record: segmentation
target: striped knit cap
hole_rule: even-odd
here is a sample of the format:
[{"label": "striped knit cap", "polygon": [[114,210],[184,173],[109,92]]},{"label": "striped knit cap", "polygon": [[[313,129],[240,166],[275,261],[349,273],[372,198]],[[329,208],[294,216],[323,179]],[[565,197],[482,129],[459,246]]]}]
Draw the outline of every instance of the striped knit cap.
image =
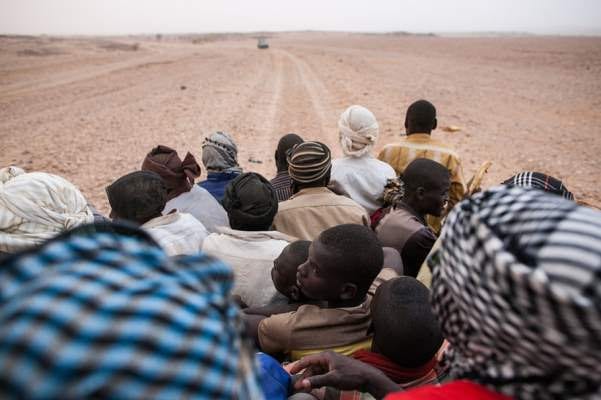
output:
[{"label": "striped knit cap", "polygon": [[320,142],[314,142],[310,141],[301,143],[293,147],[291,154],[287,158],[289,166],[288,172],[291,178],[295,181],[301,183],[310,183],[318,181],[328,174],[331,168],[331,156],[329,148],[324,144]]},{"label": "striped knit cap", "polygon": [[445,337],[451,344],[447,357],[453,378],[470,379],[516,399],[601,399],[601,213],[542,191],[513,187],[500,186],[478,194],[458,204],[449,215],[440,237],[441,248],[427,260],[433,271],[431,302]]}]

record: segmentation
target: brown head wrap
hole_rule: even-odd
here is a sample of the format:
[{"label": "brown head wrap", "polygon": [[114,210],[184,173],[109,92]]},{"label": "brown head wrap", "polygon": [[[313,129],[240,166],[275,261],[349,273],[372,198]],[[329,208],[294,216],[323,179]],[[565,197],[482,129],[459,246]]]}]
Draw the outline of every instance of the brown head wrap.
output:
[{"label": "brown head wrap", "polygon": [[199,165],[192,154],[188,152],[182,162],[175,150],[167,146],[159,145],[151,150],[147,155],[143,162],[141,169],[145,171],[149,171],[157,173],[164,181],[168,191],[168,200],[175,198],[180,194],[189,191],[194,183],[194,179],[200,176],[201,170]]}]

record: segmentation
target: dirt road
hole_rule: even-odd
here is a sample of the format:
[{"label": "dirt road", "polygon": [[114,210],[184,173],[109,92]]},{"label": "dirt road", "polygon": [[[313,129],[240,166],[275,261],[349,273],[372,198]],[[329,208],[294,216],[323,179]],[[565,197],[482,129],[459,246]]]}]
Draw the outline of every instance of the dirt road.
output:
[{"label": "dirt road", "polygon": [[91,201],[107,212],[104,187],[116,178],[139,167],[145,154],[156,144],[168,144],[184,154],[187,149],[200,159],[202,138],[214,130],[230,131],[239,142],[241,166],[270,177],[274,174],[273,152],[280,134],[294,131],[305,138],[323,140],[339,156],[336,127],[339,114],[350,104],[362,104],[374,112],[380,122],[381,134],[377,148],[394,141],[403,130],[404,110],[414,99],[427,98],[439,108],[439,126],[456,125],[463,129],[455,134],[436,130],[435,135],[454,145],[463,158],[465,175],[469,176],[484,159],[494,164],[484,184],[491,185],[521,170],[538,170],[561,178],[578,198],[601,207],[601,38],[453,38],[333,33],[273,34],[270,50],[257,50],[253,37],[236,36],[196,43],[190,37],[168,38],[158,41],[147,38],[71,39],[0,37],[0,165],[18,164],[29,170],[43,170],[63,175],[77,184]]}]

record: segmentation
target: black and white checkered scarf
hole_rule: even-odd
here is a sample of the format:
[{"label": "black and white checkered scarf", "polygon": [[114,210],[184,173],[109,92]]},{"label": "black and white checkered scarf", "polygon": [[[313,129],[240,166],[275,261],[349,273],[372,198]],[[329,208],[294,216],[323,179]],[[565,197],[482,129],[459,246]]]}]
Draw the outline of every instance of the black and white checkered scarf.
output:
[{"label": "black and white checkered scarf", "polygon": [[574,200],[574,196],[565,186],[563,182],[551,176],[538,172],[532,172],[528,171],[526,172],[522,172],[515,175],[503,182],[506,185],[512,185],[543,190],[563,197],[570,200]]},{"label": "black and white checkered scarf", "polygon": [[472,380],[517,399],[601,399],[601,213],[537,190],[501,186],[478,194],[457,205],[450,214],[441,235],[441,249],[430,257],[429,263],[433,269],[432,302],[445,336],[452,345],[447,359],[454,377]]}]

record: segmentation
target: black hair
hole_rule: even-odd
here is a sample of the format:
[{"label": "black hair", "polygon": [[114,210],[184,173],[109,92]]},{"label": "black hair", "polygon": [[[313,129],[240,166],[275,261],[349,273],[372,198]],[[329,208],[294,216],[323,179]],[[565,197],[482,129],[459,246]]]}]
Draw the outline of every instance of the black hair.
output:
[{"label": "black hair", "polygon": [[380,285],[372,301],[372,321],[374,332],[374,349],[401,367],[412,368],[420,367],[432,359],[439,349],[443,341],[442,332],[433,312],[429,301],[430,293],[429,289],[414,278],[408,277],[400,277],[389,280]]},{"label": "black hair", "polygon": [[364,297],[373,281],[381,270],[383,263],[383,251],[380,243],[372,230],[362,225],[354,224],[343,224],[328,229],[322,232],[317,239],[321,244],[336,254],[336,267],[345,274],[346,279],[357,286],[358,290],[357,297]]},{"label": "black hair", "polygon": [[275,154],[275,159],[276,165],[278,172],[288,170],[288,163],[287,158],[289,150],[293,148],[296,145],[303,142],[303,139],[298,135],[293,133],[289,133],[281,137],[278,143]]},{"label": "black hair", "polygon": [[427,189],[431,189],[435,188],[441,184],[441,182],[447,182],[450,178],[450,173],[446,167],[432,160],[424,158],[417,158],[410,163],[405,169],[399,179],[401,179],[406,193],[414,190],[421,186]]},{"label": "black hair", "polygon": [[305,240],[297,240],[286,246],[282,252],[286,251],[289,258],[290,264],[283,265],[289,268],[279,268],[279,272],[284,276],[286,282],[291,285],[296,284],[296,275],[298,266],[306,262],[308,258],[309,248],[311,244],[311,241]]},{"label": "black hair", "polygon": [[136,171],[121,177],[106,188],[107,195],[111,208],[118,218],[134,222],[139,224],[143,224],[151,219],[161,215],[167,201],[167,189],[163,180],[158,174],[148,171]]},{"label": "black hair", "polygon": [[269,230],[272,224],[278,209],[278,201],[274,190],[270,182],[259,174],[250,172],[241,174],[231,181],[226,188],[222,202],[224,208],[228,214],[231,228],[240,230],[251,231],[256,231]]},{"label": "black hair", "polygon": [[405,125],[408,134],[415,133],[429,133],[436,128],[437,121],[436,118],[436,109],[433,104],[426,100],[418,100],[409,106],[406,113]]}]

